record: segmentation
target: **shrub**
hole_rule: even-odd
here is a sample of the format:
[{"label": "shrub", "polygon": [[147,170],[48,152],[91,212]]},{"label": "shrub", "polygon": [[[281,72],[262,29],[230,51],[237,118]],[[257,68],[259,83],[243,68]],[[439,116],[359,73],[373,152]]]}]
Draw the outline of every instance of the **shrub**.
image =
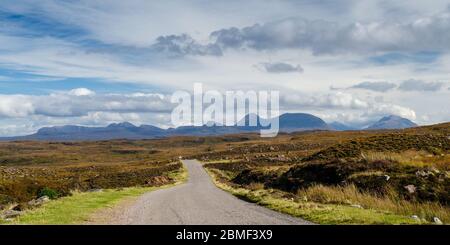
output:
[{"label": "shrub", "polygon": [[41,189],[38,194],[38,197],[46,196],[50,198],[50,199],[54,199],[58,198],[59,194],[58,191],[55,190],[47,187],[45,187]]}]

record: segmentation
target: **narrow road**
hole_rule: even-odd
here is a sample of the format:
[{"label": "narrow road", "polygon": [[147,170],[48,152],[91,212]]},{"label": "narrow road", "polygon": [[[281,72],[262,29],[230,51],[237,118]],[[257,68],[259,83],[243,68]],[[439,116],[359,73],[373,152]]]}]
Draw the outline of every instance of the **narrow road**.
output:
[{"label": "narrow road", "polygon": [[124,209],[114,223],[123,224],[162,224],[205,225],[209,224],[224,225],[248,225],[252,224],[259,225],[310,224],[310,223],[301,219],[273,211],[255,204],[245,202],[222,190],[216,187],[209,176],[198,161],[194,160],[184,160],[183,163],[189,171],[189,180],[184,184],[167,189],[163,189],[147,193],[142,196],[135,202]]}]

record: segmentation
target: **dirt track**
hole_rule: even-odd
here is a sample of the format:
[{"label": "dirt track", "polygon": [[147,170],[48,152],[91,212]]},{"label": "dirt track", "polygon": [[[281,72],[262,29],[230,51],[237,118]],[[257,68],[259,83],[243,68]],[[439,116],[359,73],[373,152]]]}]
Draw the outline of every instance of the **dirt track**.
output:
[{"label": "dirt track", "polygon": [[119,206],[108,213],[113,217],[103,222],[114,224],[174,224],[193,225],[202,224],[233,225],[265,224],[269,225],[304,224],[310,224],[309,222],[287,215],[279,213],[257,205],[243,201],[224,191],[217,188],[212,182],[209,176],[198,161],[194,160],[184,160],[183,163],[189,171],[189,180],[184,184],[167,189],[163,189],[147,193],[141,196],[134,202]]}]

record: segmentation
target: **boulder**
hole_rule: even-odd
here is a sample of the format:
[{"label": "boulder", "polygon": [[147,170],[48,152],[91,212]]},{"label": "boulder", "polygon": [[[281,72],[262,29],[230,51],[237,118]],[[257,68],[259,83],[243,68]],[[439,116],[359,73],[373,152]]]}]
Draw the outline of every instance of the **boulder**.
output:
[{"label": "boulder", "polygon": [[22,213],[21,211],[11,210],[8,210],[4,211],[1,215],[1,217],[4,219],[11,219],[17,217]]},{"label": "boulder", "polygon": [[42,203],[44,203],[50,201],[50,198],[47,196],[42,196],[37,199],[35,200]]},{"label": "boulder", "polygon": [[421,221],[421,219],[416,215],[412,215],[411,218],[417,221]]},{"label": "boulder", "polygon": [[442,225],[443,223],[438,217],[434,217],[433,220],[434,223],[438,225]]},{"label": "boulder", "polygon": [[362,209],[363,207],[361,205],[357,204],[351,204],[353,205],[349,205],[352,207]]},{"label": "boulder", "polygon": [[42,196],[34,200],[29,201],[27,204],[32,207],[35,207],[40,206],[45,203],[49,201],[50,200],[48,196]]},{"label": "boulder", "polygon": [[403,187],[408,191],[408,193],[412,194],[415,193],[416,189],[417,188],[413,185],[407,185]]}]

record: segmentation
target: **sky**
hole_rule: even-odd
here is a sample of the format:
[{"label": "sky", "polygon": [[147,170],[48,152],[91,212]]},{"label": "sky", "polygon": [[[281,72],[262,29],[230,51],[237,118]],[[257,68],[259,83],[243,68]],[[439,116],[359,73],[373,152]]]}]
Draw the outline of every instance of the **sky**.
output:
[{"label": "sky", "polygon": [[304,112],[316,115],[328,122],[337,121],[351,125],[364,126],[386,115],[398,115],[424,125],[450,121],[450,0],[400,0],[396,1],[376,0],[214,0],[175,0],[171,1],[117,0],[40,0],[2,0],[0,4],[0,136],[24,135],[32,133],[41,127],[71,124],[90,126],[102,126],[115,122],[128,121],[138,125],[150,124],[162,127],[170,127],[170,113],[174,106],[170,101],[170,95],[177,90],[191,91],[194,83],[201,82],[206,89],[227,90],[279,90],[281,112]]}]

